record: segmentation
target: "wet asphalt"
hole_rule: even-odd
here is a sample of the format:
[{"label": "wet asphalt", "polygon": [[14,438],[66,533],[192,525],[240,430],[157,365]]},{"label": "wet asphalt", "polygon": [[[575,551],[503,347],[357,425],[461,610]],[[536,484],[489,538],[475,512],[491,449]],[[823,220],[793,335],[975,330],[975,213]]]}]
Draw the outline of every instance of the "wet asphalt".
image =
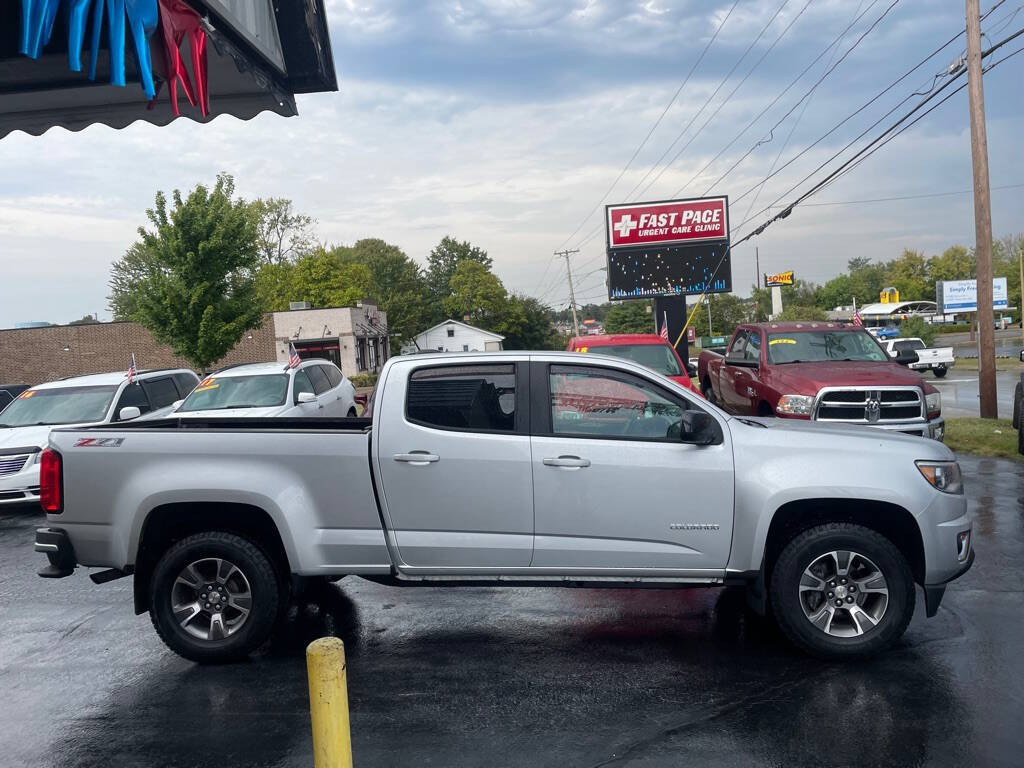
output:
[{"label": "wet asphalt", "polygon": [[914,620],[899,647],[869,661],[827,664],[794,652],[770,625],[747,614],[739,590],[392,589],[353,578],[315,592],[294,607],[282,635],[250,662],[208,668],[181,660],[163,647],[145,616],[133,616],[129,579],[95,587],[81,568],[72,578],[49,582],[34,576],[41,558],[31,550],[32,532],[42,517],[32,509],[0,509],[0,766],[218,766],[313,766],[303,647],[316,637],[334,633],[346,642],[355,765],[360,766],[820,766],[1014,766],[1024,761],[1024,465],[967,457],[963,461],[975,525],[976,566],[951,586],[937,617],[925,620],[921,597]]}]

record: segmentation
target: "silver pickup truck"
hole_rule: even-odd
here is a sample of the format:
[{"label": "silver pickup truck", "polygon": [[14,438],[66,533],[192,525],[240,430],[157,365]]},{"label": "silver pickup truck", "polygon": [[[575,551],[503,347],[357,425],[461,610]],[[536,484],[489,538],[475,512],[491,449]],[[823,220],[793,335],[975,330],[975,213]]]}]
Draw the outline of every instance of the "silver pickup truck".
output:
[{"label": "silver pickup truck", "polygon": [[38,530],[35,547],[50,559],[39,575],[62,578],[79,565],[109,569],[91,575],[97,584],[132,573],[137,614],[147,611],[165,644],[189,660],[220,661],[246,655],[267,640],[302,579],[357,576],[392,585],[487,585],[665,588],[744,585],[754,610],[773,613],[786,636],[807,652],[830,657],[859,656],[883,649],[901,637],[915,609],[916,584],[922,585],[927,614],[934,616],[947,583],[971,567],[971,525],[955,455],[938,441],[845,426],[732,417],[667,378],[628,361],[595,355],[525,352],[418,356],[391,359],[382,371],[369,419],[176,419],[54,431],[41,461],[41,495],[49,526]]}]

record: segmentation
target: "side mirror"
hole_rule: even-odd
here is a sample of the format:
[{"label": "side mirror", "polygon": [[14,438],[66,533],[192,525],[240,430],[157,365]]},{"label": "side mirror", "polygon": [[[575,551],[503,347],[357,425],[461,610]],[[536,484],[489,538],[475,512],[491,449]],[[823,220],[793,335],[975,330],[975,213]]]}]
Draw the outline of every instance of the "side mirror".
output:
[{"label": "side mirror", "polygon": [[697,377],[698,373],[698,367],[692,363],[687,363],[686,368],[689,377],[693,378]]},{"label": "side mirror", "polygon": [[300,392],[296,398],[296,404],[304,404],[311,403],[316,401],[316,394],[309,392]]},{"label": "side mirror", "polygon": [[684,443],[698,445],[710,445],[716,443],[718,439],[717,425],[714,419],[704,411],[696,410],[687,410],[682,415],[680,441]]},{"label": "side mirror", "polygon": [[139,407],[133,406],[128,406],[121,409],[118,414],[119,421],[125,421],[135,419],[142,415]]},{"label": "side mirror", "polygon": [[906,366],[919,362],[919,357],[916,351],[912,350],[902,350],[896,355],[895,360],[898,364]]}]

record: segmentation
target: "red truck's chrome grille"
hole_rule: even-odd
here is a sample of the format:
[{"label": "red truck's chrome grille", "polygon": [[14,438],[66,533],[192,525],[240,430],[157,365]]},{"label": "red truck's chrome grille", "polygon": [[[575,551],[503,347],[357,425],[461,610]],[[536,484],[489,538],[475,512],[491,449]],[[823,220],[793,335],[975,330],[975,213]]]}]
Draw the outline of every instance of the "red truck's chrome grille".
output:
[{"label": "red truck's chrome grille", "polygon": [[812,419],[823,421],[871,424],[876,423],[889,423],[925,420],[924,401],[920,390],[913,388],[882,389],[881,388],[856,388],[826,389],[819,393],[814,409]]},{"label": "red truck's chrome grille", "polygon": [[0,476],[5,476],[17,473],[23,468],[29,459],[29,455],[18,455],[16,456],[4,456],[0,457]]}]

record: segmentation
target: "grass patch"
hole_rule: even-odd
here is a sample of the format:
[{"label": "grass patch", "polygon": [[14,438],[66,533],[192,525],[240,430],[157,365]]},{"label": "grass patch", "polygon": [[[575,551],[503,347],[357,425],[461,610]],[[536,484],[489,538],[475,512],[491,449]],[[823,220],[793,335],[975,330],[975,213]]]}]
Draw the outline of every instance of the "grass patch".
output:
[{"label": "grass patch", "polygon": [[955,453],[968,453],[981,456],[1009,459],[1024,463],[1024,457],[1017,452],[1017,432],[1013,429],[1010,419],[993,420],[976,418],[947,418],[945,442]]}]

